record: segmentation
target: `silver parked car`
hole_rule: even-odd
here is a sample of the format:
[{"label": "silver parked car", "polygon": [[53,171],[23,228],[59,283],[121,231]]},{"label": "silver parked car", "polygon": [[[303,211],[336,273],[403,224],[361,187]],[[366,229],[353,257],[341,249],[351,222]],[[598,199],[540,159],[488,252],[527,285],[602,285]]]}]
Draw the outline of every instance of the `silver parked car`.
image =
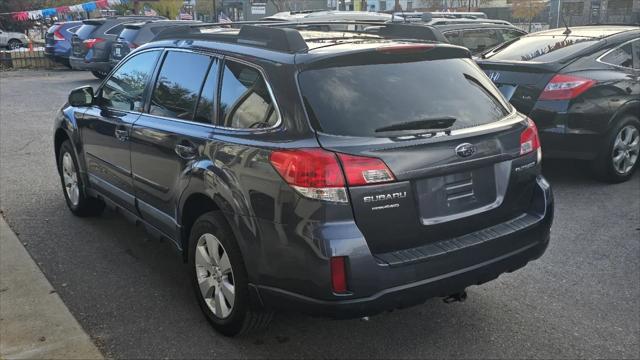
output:
[{"label": "silver parked car", "polygon": [[29,41],[26,35],[18,32],[11,32],[0,29],[0,47],[5,47],[10,50],[18,48],[28,43]]}]

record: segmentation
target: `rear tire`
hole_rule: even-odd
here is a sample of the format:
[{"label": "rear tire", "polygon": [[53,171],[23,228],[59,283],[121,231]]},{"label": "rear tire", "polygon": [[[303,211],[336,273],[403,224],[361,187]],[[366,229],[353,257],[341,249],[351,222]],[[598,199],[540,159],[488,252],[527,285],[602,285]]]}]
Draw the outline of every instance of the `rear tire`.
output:
[{"label": "rear tire", "polygon": [[220,212],[207,212],[199,217],[191,228],[189,240],[189,266],[194,290],[199,304],[207,319],[216,330],[226,336],[235,336],[245,334],[266,326],[270,323],[273,316],[272,312],[266,312],[261,309],[252,309],[249,296],[248,278],[241,253],[234,237],[225,219]]},{"label": "rear tire", "polygon": [[96,78],[100,79],[104,79],[108,74],[107,72],[101,71],[93,71],[91,72]]},{"label": "rear tire", "polygon": [[58,158],[58,168],[62,186],[63,192],[67,205],[73,214],[80,217],[96,216],[101,214],[105,206],[104,202],[98,198],[89,197],[86,193],[86,188],[82,177],[78,171],[78,163],[74,152],[70,142],[66,140],[61,145]]},{"label": "rear tire", "polygon": [[632,115],[624,115],[614,123],[614,125],[607,135],[599,154],[593,164],[593,170],[596,177],[602,181],[612,183],[619,183],[629,180],[640,163],[640,120],[636,117]]}]

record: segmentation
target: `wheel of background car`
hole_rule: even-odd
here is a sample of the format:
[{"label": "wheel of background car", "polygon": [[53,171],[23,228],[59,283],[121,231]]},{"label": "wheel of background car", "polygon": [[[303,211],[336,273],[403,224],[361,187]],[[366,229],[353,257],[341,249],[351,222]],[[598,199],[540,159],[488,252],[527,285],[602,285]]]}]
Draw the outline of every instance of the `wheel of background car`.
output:
[{"label": "wheel of background car", "polygon": [[272,317],[272,313],[250,308],[248,278],[241,253],[234,237],[223,215],[219,212],[209,212],[199,217],[190,230],[189,245],[189,266],[191,274],[193,287],[200,307],[213,327],[226,336],[234,336],[246,333],[268,325]]},{"label": "wheel of background car", "polygon": [[70,142],[67,140],[61,145],[58,158],[58,168],[64,195],[67,205],[73,214],[80,217],[95,216],[101,214],[104,208],[104,202],[98,199],[87,196],[84,183],[78,171],[78,163]]},{"label": "wheel of background car", "polygon": [[11,39],[8,43],[7,48],[11,50],[17,49],[21,47],[22,46],[22,42],[19,40],[15,39]]},{"label": "wheel of background car", "polygon": [[640,157],[640,120],[636,117],[632,115],[623,115],[615,124],[609,133],[597,159],[594,161],[594,170],[597,176],[602,180],[607,182],[616,183],[626,181],[632,176],[634,171],[637,169]]}]

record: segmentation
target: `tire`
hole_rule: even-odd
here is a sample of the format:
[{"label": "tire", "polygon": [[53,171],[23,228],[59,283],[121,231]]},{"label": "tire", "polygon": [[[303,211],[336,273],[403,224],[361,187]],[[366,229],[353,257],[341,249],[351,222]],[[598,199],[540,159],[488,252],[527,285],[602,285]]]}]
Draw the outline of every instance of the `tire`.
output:
[{"label": "tire", "polygon": [[230,337],[245,334],[267,326],[274,315],[270,312],[266,312],[261,309],[251,309],[249,295],[248,278],[241,253],[234,237],[226,221],[220,212],[214,212],[205,213],[197,219],[191,229],[189,240],[189,270],[194,290],[201,309],[214,329],[226,336]]},{"label": "tire", "polygon": [[640,163],[640,121],[637,117],[627,114],[618,119],[612,128],[608,133],[597,158],[593,163],[594,174],[599,180],[610,183],[619,183],[629,180]]},{"label": "tire", "polygon": [[58,168],[62,186],[63,193],[68,207],[74,215],[81,217],[96,216],[101,214],[105,205],[103,201],[99,199],[87,196],[85,185],[82,178],[77,171],[78,167],[78,163],[70,142],[66,140],[61,145],[58,158]]},{"label": "tire", "polygon": [[10,39],[7,44],[7,48],[8,50],[12,50],[20,48],[22,46],[22,42],[20,40],[14,39]]},{"label": "tire", "polygon": [[104,79],[108,74],[107,72],[99,71],[93,71],[91,72],[96,78],[100,79]]}]

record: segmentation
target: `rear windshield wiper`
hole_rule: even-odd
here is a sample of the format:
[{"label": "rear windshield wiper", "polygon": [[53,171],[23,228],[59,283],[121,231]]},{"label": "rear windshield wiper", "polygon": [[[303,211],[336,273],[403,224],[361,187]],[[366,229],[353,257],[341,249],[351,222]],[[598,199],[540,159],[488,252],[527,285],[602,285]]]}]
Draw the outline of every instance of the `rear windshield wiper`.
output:
[{"label": "rear windshield wiper", "polygon": [[390,132],[394,131],[415,130],[423,130],[427,129],[440,130],[446,130],[451,128],[456,121],[456,119],[452,117],[440,117],[436,118],[431,118],[412,121],[400,123],[379,128],[374,130],[377,132]]}]

